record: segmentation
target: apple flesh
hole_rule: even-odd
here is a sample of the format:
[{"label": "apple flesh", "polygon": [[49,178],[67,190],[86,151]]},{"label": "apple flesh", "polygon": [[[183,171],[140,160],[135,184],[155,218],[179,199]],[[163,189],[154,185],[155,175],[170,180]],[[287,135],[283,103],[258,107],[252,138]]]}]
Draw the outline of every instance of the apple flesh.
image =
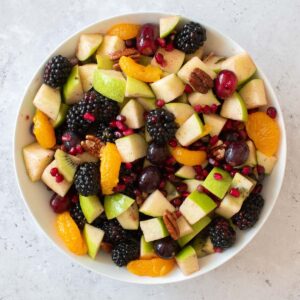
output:
[{"label": "apple flesh", "polygon": [[47,149],[43,148],[37,143],[33,143],[29,145],[28,145],[23,148],[23,156],[27,173],[31,181],[34,182],[40,180],[43,172],[47,166],[52,160],[54,156],[54,151],[52,150]]},{"label": "apple flesh", "polygon": [[80,206],[85,217],[88,223],[92,223],[95,219],[103,213],[104,209],[99,199],[96,195],[92,195],[88,196],[79,195],[79,198]]},{"label": "apple flesh", "polygon": [[135,201],[135,200],[125,195],[120,193],[116,193],[116,194],[105,196],[104,201],[104,207],[105,213],[107,217],[109,220],[117,217],[126,211]]},{"label": "apple flesh", "polygon": [[155,109],[156,107],[157,109],[156,104],[156,99],[154,98],[144,98],[140,97],[136,99],[137,102],[141,104],[146,111],[150,111]]},{"label": "apple flesh", "polygon": [[199,180],[193,179],[188,179],[183,181],[186,185],[187,183],[187,191],[190,193],[194,192],[194,191],[204,182]]},{"label": "apple flesh", "polygon": [[248,118],[248,114],[246,106],[244,101],[241,97],[236,91],[235,93],[224,101],[221,110],[220,115],[225,118],[228,118],[234,120],[246,122]]},{"label": "apple flesh", "polygon": [[56,119],[55,120],[51,120],[51,123],[55,129],[56,128],[59,127],[65,120],[69,106],[67,104],[63,103],[61,103],[60,107],[59,112]]},{"label": "apple flesh", "polygon": [[213,136],[218,136],[222,130],[227,120],[227,119],[220,116],[216,114],[203,114],[204,121],[206,125],[209,125],[211,129],[210,131],[210,135]]},{"label": "apple flesh", "polygon": [[96,256],[99,251],[101,244],[102,241],[104,237],[104,231],[98,228],[93,226],[86,223],[83,230],[83,236],[87,246],[88,250],[88,255],[93,259],[95,259]]},{"label": "apple flesh", "polygon": [[166,228],[162,219],[160,218],[153,218],[144,221],[140,221],[140,226],[144,236],[146,242],[150,242],[152,241],[161,239],[169,235],[169,233]]},{"label": "apple flesh", "polygon": [[113,62],[108,55],[96,55],[96,59],[98,68],[101,69],[109,70],[113,69]]},{"label": "apple flesh", "polygon": [[185,86],[178,76],[174,74],[171,74],[151,84],[151,87],[155,94],[157,99],[161,99],[165,101],[167,103],[171,101],[172,101],[184,93]]},{"label": "apple flesh", "polygon": [[142,105],[138,102],[133,99],[132,99],[127,102],[127,103],[122,109],[120,114],[126,118],[125,123],[127,126],[133,129],[137,129],[143,127],[145,123],[144,117],[144,113],[145,111]]},{"label": "apple flesh", "polygon": [[149,259],[157,257],[154,250],[153,245],[151,242],[146,242],[145,237],[143,236],[141,237],[140,246],[140,258],[143,259]]},{"label": "apple flesh", "polygon": [[145,140],[141,135],[137,134],[134,134],[120,138],[115,141],[115,143],[120,154],[122,159],[122,162],[132,162],[138,159],[146,156],[147,152],[147,146],[148,146]]},{"label": "apple flesh", "polygon": [[66,82],[63,87],[63,91],[64,99],[66,104],[73,104],[77,103],[82,99],[83,93],[83,88],[81,82],[79,71],[79,66],[75,65],[72,69],[70,74]]},{"label": "apple flesh", "polygon": [[180,234],[179,236],[180,238],[184,236],[193,232],[193,228],[191,226],[184,217],[185,216],[181,216],[177,219],[177,223],[179,230]]},{"label": "apple flesh", "polygon": [[139,226],[139,213],[138,208],[136,203],[133,203],[129,208],[117,217],[118,222],[119,222],[122,227],[123,228],[127,230],[137,230]]},{"label": "apple flesh", "polygon": [[190,60],[195,57],[199,58],[201,60],[203,56],[204,52],[204,46],[202,46],[198,48],[194,53],[190,54],[186,54],[185,58],[185,62],[189,61]]},{"label": "apple flesh", "polygon": [[194,92],[188,95],[188,101],[192,106],[199,105],[203,106],[207,105],[210,106],[214,104],[219,105],[220,105],[220,103],[214,94],[211,88],[206,94],[203,94],[198,92]]},{"label": "apple flesh", "polygon": [[197,192],[199,191],[194,191],[185,199],[179,209],[182,214],[187,220],[190,224],[194,224],[204,217],[216,208],[216,204],[210,197],[203,193]]},{"label": "apple flesh", "polygon": [[179,103],[168,103],[163,107],[167,110],[173,114],[175,118],[175,122],[179,125],[182,125],[187,119],[193,115],[195,111],[194,110],[189,104]]},{"label": "apple flesh", "polygon": [[96,51],[102,42],[104,37],[100,34],[93,33],[95,34],[81,34],[78,45],[76,56],[80,61],[84,61],[93,55]]},{"label": "apple flesh", "polygon": [[175,258],[178,265],[181,271],[186,275],[188,275],[198,271],[200,268],[196,252],[194,248],[190,245],[183,249],[177,254]]},{"label": "apple flesh", "polygon": [[171,17],[166,17],[160,18],[159,22],[159,26],[160,38],[164,38],[170,34],[175,28],[179,22],[180,20],[180,16],[169,16]]},{"label": "apple flesh", "polygon": [[190,166],[182,166],[175,174],[175,176],[185,179],[191,179],[195,178],[195,177],[197,174],[194,168]]},{"label": "apple flesh", "polygon": [[267,105],[267,100],[264,83],[262,79],[254,79],[245,84],[239,92],[244,101],[247,108],[248,109],[252,109]]},{"label": "apple flesh", "polygon": [[213,55],[209,55],[206,59],[204,59],[205,64],[212,70],[216,73],[220,72],[222,65],[222,63],[225,59],[225,57]]},{"label": "apple flesh", "polygon": [[45,84],[42,84],[34,98],[33,103],[35,107],[47,115],[50,119],[55,120],[57,119],[59,112],[61,104],[61,100],[60,91],[49,86]]},{"label": "apple flesh", "polygon": [[165,188],[164,188],[167,193],[167,196],[166,197],[168,201],[170,201],[177,197],[181,196],[180,195],[176,189],[176,188],[170,181],[166,181]]},{"label": "apple flesh", "polygon": [[105,35],[101,44],[96,53],[98,55],[109,55],[117,51],[124,50],[125,48],[125,43],[122,39],[117,36],[107,35]]},{"label": "apple flesh", "polygon": [[118,102],[122,103],[124,99],[125,95],[126,85],[126,81],[121,72],[112,70],[106,70],[98,69],[94,72],[93,85],[94,89],[98,92],[107,97]]},{"label": "apple flesh", "polygon": [[257,160],[258,165],[260,165],[264,167],[265,171],[266,174],[270,174],[272,171],[276,163],[277,159],[276,157],[272,156],[267,156],[261,152],[259,151],[256,152]]},{"label": "apple flesh", "polygon": [[127,76],[126,87],[125,96],[129,98],[131,97],[136,98],[140,97],[147,98],[153,98],[154,96],[154,94],[151,89],[146,83],[131,77]]},{"label": "apple flesh", "polygon": [[84,64],[86,65],[79,66],[79,73],[83,90],[85,92],[86,92],[92,88],[93,84],[94,73],[97,69],[97,64]]},{"label": "apple flesh", "polygon": [[249,150],[249,154],[247,159],[244,165],[253,167],[257,165],[256,149],[254,144],[251,140],[247,140],[246,143],[248,146]]}]

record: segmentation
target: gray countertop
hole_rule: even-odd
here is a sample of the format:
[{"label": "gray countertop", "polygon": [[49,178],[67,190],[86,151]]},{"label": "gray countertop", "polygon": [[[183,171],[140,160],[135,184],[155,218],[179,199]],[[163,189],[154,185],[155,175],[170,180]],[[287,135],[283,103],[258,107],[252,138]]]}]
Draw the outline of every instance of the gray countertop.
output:
[{"label": "gray countertop", "polygon": [[[125,299],[206,299],[300,299],[300,257],[299,218],[300,188],[299,180],[300,116],[299,104],[300,98],[300,61],[299,57],[300,41],[300,0],[263,0],[239,1],[207,0],[133,1],[113,0],[109,1],[77,0],[68,1],[8,0],[0,0],[0,130],[1,134],[0,145],[0,299]],[[79,29],[102,18],[119,13],[148,10],[149,9],[187,15],[211,25],[229,35],[247,49],[263,69],[273,85],[281,103],[286,122],[288,137],[288,160],[285,182],[273,213],[261,231],[246,249],[223,266],[202,277],[178,284],[162,286],[138,286],[122,283],[101,277],[75,265],[56,250],[34,224],[19,195],[13,170],[12,153],[12,138],[16,111],[25,87],[33,73],[47,54],[60,42]]]}]

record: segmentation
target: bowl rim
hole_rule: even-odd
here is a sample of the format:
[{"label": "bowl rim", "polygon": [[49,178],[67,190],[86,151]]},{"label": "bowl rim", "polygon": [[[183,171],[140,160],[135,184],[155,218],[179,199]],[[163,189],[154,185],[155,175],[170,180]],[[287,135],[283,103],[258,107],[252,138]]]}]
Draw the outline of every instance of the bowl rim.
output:
[{"label": "bowl rim", "polygon": [[[255,62],[256,67],[259,72],[259,77],[263,79],[268,91],[280,110],[282,117],[280,131],[281,129],[281,142],[280,146],[283,156],[281,157],[282,163],[282,176],[280,185],[277,189],[275,200],[269,206],[269,208],[261,222],[256,225],[254,234],[247,239],[239,248],[237,251],[229,256],[223,261],[217,265],[209,268],[204,272],[196,272],[190,275],[161,282],[154,282],[150,281],[142,282],[141,277],[137,277],[141,280],[134,280],[121,278],[96,270],[82,262],[78,260],[67,251],[61,247],[49,236],[35,217],[26,200],[23,191],[22,185],[19,176],[19,172],[16,161],[17,151],[16,143],[18,119],[21,113],[21,110],[25,97],[29,90],[37,74],[44,66],[51,56],[61,47],[77,35],[86,32],[92,27],[103,22],[110,21],[116,18],[123,17],[132,17],[140,15],[155,15],[166,16],[179,15],[183,18],[191,21],[195,21],[194,18],[187,17],[182,14],[178,14],[173,12],[167,13],[163,11],[139,11],[137,12],[130,12],[119,14],[113,14],[106,18],[102,18],[83,27],[70,35],[59,43],[55,48],[50,51],[35,70],[32,75],[25,88],[17,108],[17,113],[15,119],[14,131],[12,144],[13,154],[14,174],[16,179],[19,192],[27,210],[31,216],[31,218],[40,230],[55,247],[57,249],[66,256],[74,263],[101,276],[104,276],[110,279],[117,280],[121,282],[132,283],[146,285],[158,285],[182,282],[198,277],[218,268],[226,263],[238,254],[242,252],[246,247],[260,231],[263,226],[269,218],[277,201],[284,182],[284,175],[286,171],[287,151],[286,128],[281,107],[276,94],[269,80],[266,76],[261,67]],[[242,46],[226,34],[201,21],[202,24],[212,32],[219,35],[242,50],[246,51]]]}]

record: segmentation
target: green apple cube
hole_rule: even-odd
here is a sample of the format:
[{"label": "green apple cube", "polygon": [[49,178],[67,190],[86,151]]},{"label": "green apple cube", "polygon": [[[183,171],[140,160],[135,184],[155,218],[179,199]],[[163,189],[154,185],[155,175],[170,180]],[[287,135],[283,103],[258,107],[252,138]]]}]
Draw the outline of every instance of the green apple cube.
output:
[{"label": "green apple cube", "polygon": [[246,143],[248,145],[249,151],[249,155],[244,165],[253,167],[257,165],[256,149],[254,144],[251,140],[247,140]]},{"label": "green apple cube", "polygon": [[204,121],[206,125],[209,125],[210,129],[210,135],[213,136],[218,136],[222,130],[227,120],[227,119],[220,116],[216,114],[203,114]]},{"label": "green apple cube", "polygon": [[154,217],[158,217],[163,216],[163,215],[167,209],[171,212],[175,211],[175,207],[169,202],[159,190],[156,190],[150,194],[143,203],[139,210],[142,213],[146,215]]},{"label": "green apple cube", "polygon": [[259,151],[256,152],[257,160],[258,165],[260,165],[264,167],[265,171],[266,174],[270,174],[272,171],[276,163],[277,159],[276,157],[272,156],[267,156],[261,152]]},{"label": "green apple cube", "polygon": [[144,98],[140,97],[136,99],[137,102],[141,104],[146,111],[150,111],[155,109],[156,107],[157,109],[156,104],[156,99],[154,98]]},{"label": "green apple cube", "polygon": [[169,235],[169,233],[165,226],[163,221],[162,218],[153,218],[144,221],[140,221],[140,226],[144,236],[146,242],[150,242],[156,240],[161,239]]},{"label": "green apple cube", "polygon": [[[145,130],[145,139],[147,143],[150,143],[152,140],[152,138],[149,133],[146,127]],[[150,165],[151,165],[150,161],[149,164]]]},{"label": "green apple cube", "polygon": [[117,36],[109,35],[105,35],[101,44],[96,53],[98,55],[109,55],[114,52],[124,50],[125,48],[125,43],[122,39]]},{"label": "green apple cube", "polygon": [[185,275],[189,275],[193,273],[198,271],[200,268],[196,252],[194,248],[190,245],[180,251],[175,257],[177,263],[180,269]]},{"label": "green apple cube", "polygon": [[195,237],[191,243],[191,245],[194,249],[198,258],[201,258],[206,256],[207,254],[203,249],[205,243],[205,239],[200,235],[200,236]]},{"label": "green apple cube", "polygon": [[171,17],[166,17],[160,18],[159,23],[160,38],[164,38],[170,34],[175,28],[179,22],[180,20],[180,16],[169,16]]},{"label": "green apple cube", "polygon": [[243,86],[239,92],[244,101],[247,108],[248,109],[252,109],[263,106],[267,105],[267,100],[264,83],[262,79],[253,79],[247,83]]},{"label": "green apple cube", "polygon": [[87,246],[88,250],[88,255],[94,260],[100,248],[101,243],[104,237],[104,231],[98,228],[93,226],[86,223],[83,230],[83,236]]},{"label": "green apple cube", "polygon": [[78,45],[76,56],[80,61],[84,61],[93,55],[96,51],[102,42],[104,37],[100,34],[95,33],[93,34],[81,34]]},{"label": "green apple cube", "polygon": [[232,182],[230,188],[236,188],[240,191],[240,196],[238,197],[231,196],[229,193],[227,194],[220,204],[220,206],[216,209],[216,213],[224,217],[229,219],[230,218],[240,210],[244,201],[248,196],[254,187],[255,185],[255,181],[251,180],[248,178],[244,176],[239,173],[236,173],[232,180]]},{"label": "green apple cube", "polygon": [[105,196],[104,201],[104,207],[105,213],[107,217],[109,220],[117,217],[127,210],[135,201],[135,200],[125,195],[120,193],[115,193],[117,194],[109,195]]},{"label": "green apple cube", "polygon": [[151,65],[161,68],[164,71],[168,73],[177,73],[184,61],[185,55],[185,53],[179,50],[175,49],[171,50],[173,51],[168,51],[162,48],[159,48],[156,53],[158,53],[162,55],[164,59],[165,63],[164,65],[158,64],[157,60],[156,60],[155,56],[152,58]]},{"label": "green apple cube", "polygon": [[151,89],[146,83],[136,79],[132,77],[127,76],[126,89],[125,96],[129,98],[131,97],[135,98],[140,97],[149,98],[153,98],[154,96],[154,94]]},{"label": "green apple cube", "polygon": [[35,107],[47,115],[50,119],[55,120],[57,119],[59,112],[61,104],[61,98],[60,91],[49,86],[45,84],[42,84],[34,98],[33,103]]},{"label": "green apple cube", "polygon": [[76,157],[77,158],[79,159],[79,164],[82,164],[88,162],[97,162],[99,161],[99,157],[96,157],[92,155],[87,152],[83,152],[82,154],[77,154]]},{"label": "green apple cube", "polygon": [[177,219],[177,223],[179,230],[180,235],[179,236],[180,238],[184,236],[192,233],[193,232],[193,228],[192,227],[184,217],[185,216],[181,216]]},{"label": "green apple cube", "polygon": [[203,56],[204,52],[204,46],[202,46],[198,48],[194,53],[190,54],[186,54],[185,58],[185,62],[189,61],[190,60],[195,57],[199,58],[201,60]]},{"label": "green apple cube", "polygon": [[55,177],[51,175],[50,170],[53,168],[58,168],[56,160],[53,160],[44,170],[41,177],[42,181],[53,191],[59,195],[59,196],[64,197],[72,185],[72,182],[69,182],[65,179],[57,184]]},{"label": "green apple cube", "polygon": [[123,162],[132,162],[138,159],[146,156],[147,150],[147,146],[148,146],[145,140],[141,135],[137,134],[134,134],[120,138],[115,141],[115,143],[120,154]]},{"label": "green apple cube", "polygon": [[38,143],[33,143],[29,145],[28,145],[23,148],[23,156],[27,173],[31,181],[34,182],[40,180],[43,172],[47,166],[52,160],[54,156],[54,151],[49,149],[42,148]]},{"label": "green apple cube", "polygon": [[183,166],[174,174],[178,177],[185,179],[191,179],[195,178],[195,177],[197,174],[194,168],[190,166]]},{"label": "green apple cube", "polygon": [[176,132],[175,136],[179,142],[182,146],[188,146],[192,144],[199,139],[202,135],[204,131],[204,127],[202,122],[198,114],[194,113],[193,115],[182,124]]},{"label": "green apple cube", "polygon": [[211,88],[206,94],[203,94],[198,92],[194,92],[188,95],[188,101],[191,105],[192,106],[199,105],[203,106],[207,105],[210,106],[214,104],[216,105],[220,105],[220,103],[214,94]]},{"label": "green apple cube", "polygon": [[167,110],[173,114],[175,118],[175,122],[179,125],[182,125],[187,119],[193,115],[195,111],[194,110],[189,104],[181,103],[168,103],[163,107]]},{"label": "green apple cube", "polygon": [[118,102],[122,103],[124,99],[125,95],[126,85],[126,81],[121,72],[112,70],[107,70],[97,69],[94,73],[93,86],[96,91],[109,98]]},{"label": "green apple cube", "polygon": [[194,224],[204,217],[216,208],[216,204],[209,196],[204,193],[198,192],[199,191],[194,191],[185,199],[179,209],[182,214],[187,220],[190,224]]},{"label": "green apple cube", "polygon": [[234,72],[237,77],[238,81],[239,86],[240,85],[246,81],[254,74],[256,70],[256,66],[251,58],[248,53],[244,52],[228,58],[222,62],[221,69],[224,70],[229,70],[233,72]]},{"label": "green apple cube", "polygon": [[172,101],[178,97],[183,94],[185,86],[183,82],[180,80],[178,76],[174,74],[171,74],[151,84],[151,87],[154,92],[157,99],[162,99],[167,103],[171,101]]},{"label": "green apple cube", "polygon": [[99,199],[96,195],[91,195],[87,196],[79,195],[79,198],[80,206],[85,217],[88,223],[91,223],[98,217],[103,213],[104,209]]},{"label": "green apple cube", "polygon": [[94,72],[98,69],[97,64],[84,64],[86,65],[79,66],[79,73],[83,90],[85,92],[89,91],[92,88],[93,84]]},{"label": "green apple cube", "polygon": [[248,118],[248,114],[247,109],[245,103],[241,97],[236,91],[235,93],[224,101],[221,110],[220,114],[222,117],[227,118],[234,120],[246,122]]},{"label": "green apple cube", "polygon": [[214,248],[214,247],[210,238],[208,236],[202,249],[202,250],[208,254],[212,254],[215,253]]},{"label": "green apple cube", "polygon": [[180,195],[176,189],[176,188],[170,181],[166,181],[165,188],[164,188],[167,193],[167,196],[166,197],[168,201],[170,201],[177,197],[181,196]]},{"label": "green apple cube", "polygon": [[137,230],[139,226],[139,213],[138,208],[136,202],[135,202],[125,211],[117,217],[118,222],[119,222],[122,227],[123,228],[127,230]]},{"label": "green apple cube", "polygon": [[131,99],[126,103],[122,109],[120,114],[126,118],[125,123],[129,128],[137,129],[143,127],[145,123],[144,117],[144,113],[145,111],[143,107],[140,103],[133,99]]},{"label": "green apple cube", "polygon": [[212,70],[217,73],[220,72],[222,65],[222,63],[225,59],[225,57],[213,55],[209,55],[204,61],[207,66]]},{"label": "green apple cube", "polygon": [[51,123],[55,129],[56,128],[59,127],[65,120],[69,106],[67,104],[63,103],[61,103],[60,107],[59,112],[56,119],[55,120],[51,120]]},{"label": "green apple cube", "polygon": [[70,74],[66,82],[63,87],[63,93],[64,99],[66,104],[73,104],[77,103],[82,99],[83,93],[83,89],[80,77],[79,70],[79,66],[75,65],[72,69]]},{"label": "green apple cube", "polygon": [[146,242],[145,237],[143,236],[141,237],[140,246],[140,258],[143,259],[149,259],[153,258],[157,256],[154,251],[153,244],[150,242]]},{"label": "green apple cube", "polygon": [[198,68],[208,74],[211,78],[212,79],[214,79],[216,76],[215,72],[212,71],[209,67],[205,65],[205,63],[201,61],[199,57],[193,57],[193,58],[186,62],[180,70],[179,70],[177,75],[181,78],[181,80],[188,84],[190,84],[190,77],[195,68]]},{"label": "green apple cube", "polygon": [[195,192],[193,191],[197,190],[198,186],[199,186],[204,182],[199,180],[193,179],[188,179],[183,181],[186,185],[187,183],[187,191],[190,193]]},{"label": "green apple cube", "polygon": [[[215,167],[211,171],[206,178],[202,185],[205,188],[220,199],[223,199],[231,184],[232,180],[232,179],[229,173],[219,168]],[[221,180],[214,179],[214,175],[217,173],[221,174],[222,178]]]},{"label": "green apple cube", "polygon": [[108,70],[112,70],[113,68],[113,61],[111,60],[109,55],[96,55],[96,59],[98,68],[101,69]]}]

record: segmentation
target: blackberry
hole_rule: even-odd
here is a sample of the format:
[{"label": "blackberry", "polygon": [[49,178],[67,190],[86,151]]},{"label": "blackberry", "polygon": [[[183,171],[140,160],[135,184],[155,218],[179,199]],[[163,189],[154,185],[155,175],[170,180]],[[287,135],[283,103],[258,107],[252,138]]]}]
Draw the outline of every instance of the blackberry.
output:
[{"label": "blackberry", "polygon": [[153,139],[153,140],[159,144],[164,144],[168,142],[171,138],[173,138],[177,129],[177,126],[175,122],[175,118],[173,114],[163,109],[159,108],[149,112],[146,119],[146,127],[148,132]]},{"label": "blackberry", "polygon": [[100,123],[97,127],[95,134],[99,139],[106,142],[110,142],[112,143],[116,140],[115,131],[113,128],[109,127],[105,124],[104,123]]},{"label": "blackberry", "polygon": [[206,40],[206,30],[203,26],[199,24],[194,22],[190,22],[190,23],[184,25],[181,31],[178,32],[175,36],[174,43],[176,48],[186,53],[187,54],[191,54],[195,52],[199,47],[203,45]]},{"label": "blackberry", "polygon": [[127,265],[130,261],[137,259],[138,259],[140,254],[138,242],[137,244],[135,241],[131,241],[122,242],[115,246],[112,250],[112,259],[115,264],[120,267]]},{"label": "blackberry", "polygon": [[82,230],[83,229],[86,222],[86,219],[84,215],[80,206],[79,202],[76,202],[70,209],[70,214],[73,219],[76,223],[79,228],[80,229]]},{"label": "blackberry", "polygon": [[96,195],[98,192],[100,188],[100,176],[99,167],[97,163],[84,163],[79,166],[77,171],[76,171],[74,184],[76,189],[78,193],[84,196],[92,195]]},{"label": "blackberry", "polygon": [[234,243],[236,239],[236,234],[234,230],[230,224],[229,221],[224,218],[220,217],[217,217],[217,218],[213,220],[208,230],[210,238],[214,247],[217,248],[225,249],[231,247]]},{"label": "blackberry", "polygon": [[[107,124],[115,118],[118,114],[120,109],[118,104],[114,101],[107,98],[94,90],[91,90],[85,94],[83,99],[79,103],[72,106],[69,110],[66,117],[66,122],[69,129],[74,132],[80,134],[78,135],[84,136],[91,127],[95,126],[100,123],[104,123]],[[86,118],[87,114],[88,114],[95,119]]]},{"label": "blackberry", "polygon": [[52,57],[47,63],[44,70],[44,72],[43,79],[46,84],[54,88],[62,87],[66,81],[71,71],[72,67],[72,66],[69,60],[61,55],[59,55]]},{"label": "blackberry", "polygon": [[232,219],[233,223],[241,230],[245,230],[250,228],[254,226],[258,219],[261,211],[264,205],[264,200],[262,196],[258,194],[251,194],[244,202],[240,211],[233,216]]},{"label": "blackberry", "polygon": [[118,245],[117,244],[126,240],[129,238],[129,232],[122,228],[118,221],[115,219],[111,220],[108,220],[103,222],[101,230],[102,229],[105,233],[104,239],[106,243],[107,242],[108,242],[114,245]]}]

